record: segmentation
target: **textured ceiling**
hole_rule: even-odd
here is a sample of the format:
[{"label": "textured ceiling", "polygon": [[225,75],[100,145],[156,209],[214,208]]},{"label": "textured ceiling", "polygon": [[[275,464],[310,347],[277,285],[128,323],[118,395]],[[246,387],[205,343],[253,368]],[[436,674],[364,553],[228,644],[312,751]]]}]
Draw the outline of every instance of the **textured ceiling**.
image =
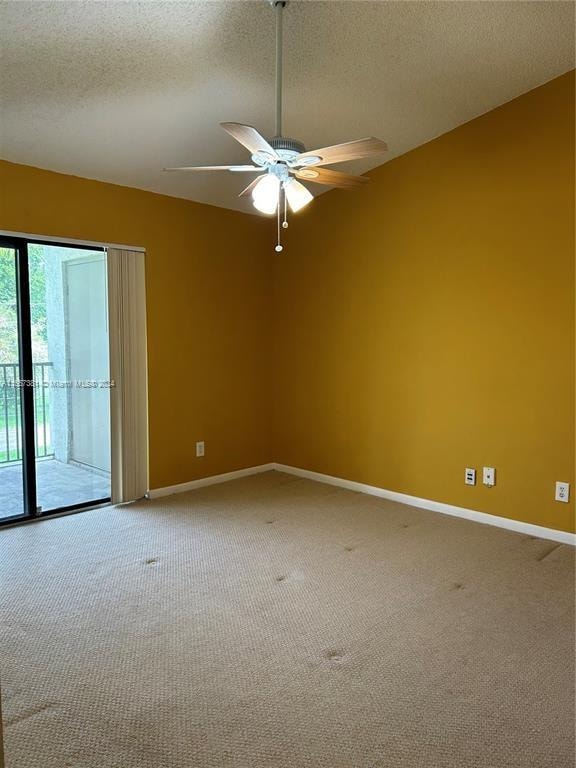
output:
[{"label": "textured ceiling", "polygon": [[[1,53],[0,156],[8,160],[252,212],[250,202],[236,197],[252,176],[224,173],[168,175],[160,170],[166,165],[247,163],[247,153],[217,125],[221,121],[247,122],[270,137],[274,128],[274,15],[266,0],[232,0],[228,2],[83,2],[79,1],[0,2]],[[473,2],[379,2],[291,0],[285,13],[285,103],[284,134],[301,139],[309,149],[372,135],[389,142],[388,160],[571,69],[574,65],[574,4],[570,2]],[[381,163],[381,159],[339,165],[340,169],[360,173]],[[327,189],[310,184],[315,194]]]}]

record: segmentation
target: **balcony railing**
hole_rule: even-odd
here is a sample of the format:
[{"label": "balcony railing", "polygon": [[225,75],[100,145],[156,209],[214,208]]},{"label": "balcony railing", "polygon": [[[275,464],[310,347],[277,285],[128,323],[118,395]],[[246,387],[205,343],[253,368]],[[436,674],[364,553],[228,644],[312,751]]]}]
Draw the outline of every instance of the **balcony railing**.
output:
[{"label": "balcony railing", "polygon": [[[22,461],[22,426],[21,403],[20,369],[18,364],[4,364],[0,365],[0,464]],[[54,455],[52,436],[49,394],[47,386],[50,371],[53,365],[51,362],[33,363],[35,422],[35,454],[37,458],[46,458]]]}]

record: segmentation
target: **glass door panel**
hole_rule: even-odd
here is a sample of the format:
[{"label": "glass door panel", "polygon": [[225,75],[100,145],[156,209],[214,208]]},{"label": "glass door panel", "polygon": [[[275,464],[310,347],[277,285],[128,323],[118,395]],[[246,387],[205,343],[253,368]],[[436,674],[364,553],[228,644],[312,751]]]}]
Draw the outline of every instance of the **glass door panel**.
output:
[{"label": "glass door panel", "polygon": [[34,395],[37,504],[43,512],[104,501],[110,498],[110,409],[106,254],[102,251],[52,245],[28,243]]},{"label": "glass door panel", "polygon": [[0,521],[25,514],[24,503],[22,426],[20,374],[16,248],[0,246]]}]

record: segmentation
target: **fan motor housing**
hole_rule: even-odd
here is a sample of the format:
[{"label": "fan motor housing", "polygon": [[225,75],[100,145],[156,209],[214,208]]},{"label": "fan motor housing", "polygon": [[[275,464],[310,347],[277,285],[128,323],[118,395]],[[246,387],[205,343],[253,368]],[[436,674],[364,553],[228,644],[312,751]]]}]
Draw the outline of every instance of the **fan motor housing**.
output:
[{"label": "fan motor housing", "polygon": [[272,147],[276,150],[287,150],[299,154],[305,152],[305,145],[300,141],[292,138],[280,137],[272,137],[269,142]]},{"label": "fan motor housing", "polygon": [[[277,136],[269,139],[269,144],[276,152],[282,162],[289,163],[300,154],[305,151],[305,146],[301,141],[291,138]],[[267,166],[275,161],[267,152],[259,151],[252,155],[252,160],[258,165]]]}]

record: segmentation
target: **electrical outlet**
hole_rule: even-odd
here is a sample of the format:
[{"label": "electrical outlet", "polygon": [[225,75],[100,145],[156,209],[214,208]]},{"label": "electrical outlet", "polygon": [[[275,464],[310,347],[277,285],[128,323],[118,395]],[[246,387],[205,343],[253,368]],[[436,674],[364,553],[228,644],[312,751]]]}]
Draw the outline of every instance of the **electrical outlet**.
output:
[{"label": "electrical outlet", "polygon": [[483,484],[488,487],[493,487],[495,484],[495,468],[491,467],[483,467]]},{"label": "electrical outlet", "polygon": [[570,490],[570,484],[565,482],[556,482],[555,487],[555,501],[567,503],[569,502]]},{"label": "electrical outlet", "polygon": [[196,457],[204,457],[205,453],[205,445],[204,441],[197,441],[196,444]]},{"label": "electrical outlet", "polygon": [[476,470],[473,468],[465,468],[465,484],[473,486],[476,484]]}]

